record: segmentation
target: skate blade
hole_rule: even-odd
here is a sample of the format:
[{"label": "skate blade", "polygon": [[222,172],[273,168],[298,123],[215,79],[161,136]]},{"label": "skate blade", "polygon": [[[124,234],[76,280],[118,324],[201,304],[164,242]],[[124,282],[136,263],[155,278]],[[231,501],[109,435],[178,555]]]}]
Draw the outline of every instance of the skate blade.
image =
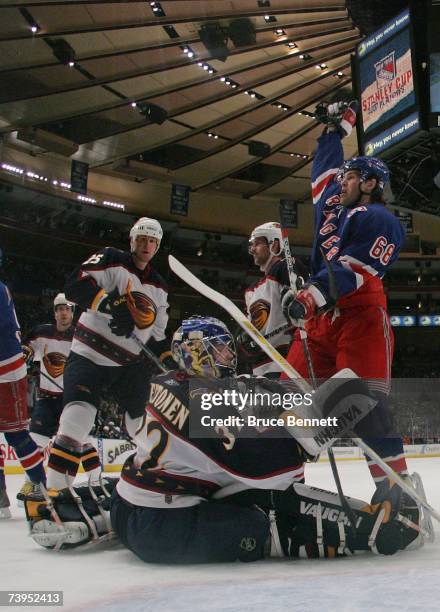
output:
[{"label": "skate blade", "polygon": [[[432,519],[429,513],[423,508],[419,507],[420,514],[421,516],[420,521],[420,525],[426,534],[425,537],[426,541],[432,543],[435,541],[435,534]],[[426,495],[423,483],[421,478],[418,473],[414,472],[411,476],[414,488],[418,495],[425,501],[427,501]]]}]

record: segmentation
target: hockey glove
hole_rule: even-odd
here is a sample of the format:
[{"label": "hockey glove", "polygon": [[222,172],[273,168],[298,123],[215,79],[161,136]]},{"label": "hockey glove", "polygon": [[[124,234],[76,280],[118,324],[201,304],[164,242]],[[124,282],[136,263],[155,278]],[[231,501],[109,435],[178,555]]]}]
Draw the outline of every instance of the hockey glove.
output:
[{"label": "hockey glove", "polygon": [[23,344],[21,348],[22,348],[23,354],[26,364],[28,367],[32,366],[34,354],[34,351],[30,346]]},{"label": "hockey glove", "polygon": [[329,131],[338,131],[342,139],[343,138],[350,135],[356,122],[357,111],[358,105],[356,101],[352,101],[348,106],[346,102],[338,102],[328,105],[328,127]]},{"label": "hockey glove", "polygon": [[330,104],[326,102],[322,102],[317,105],[315,111],[315,115],[316,119],[328,127],[328,131],[332,132],[336,131],[339,132],[342,138],[350,135],[356,120],[357,109],[358,105],[356,101],[352,101],[348,104],[347,102],[335,102]]},{"label": "hockey glove", "polygon": [[284,315],[288,321],[291,321],[294,326],[301,327],[315,315],[318,309],[326,305],[326,299],[315,285],[309,285],[295,295],[290,289],[284,295],[281,303]]},{"label": "hockey glove", "polygon": [[118,336],[124,336],[128,338],[134,330],[135,325],[128,304],[130,298],[129,294],[119,295],[118,289],[115,289],[102,299],[98,307],[98,311],[111,315],[112,318],[109,325],[113,333]]},{"label": "hockey glove", "polygon": [[238,334],[236,338],[237,346],[242,353],[248,358],[253,358],[261,354],[261,349],[252,339],[246,332],[243,331]]}]

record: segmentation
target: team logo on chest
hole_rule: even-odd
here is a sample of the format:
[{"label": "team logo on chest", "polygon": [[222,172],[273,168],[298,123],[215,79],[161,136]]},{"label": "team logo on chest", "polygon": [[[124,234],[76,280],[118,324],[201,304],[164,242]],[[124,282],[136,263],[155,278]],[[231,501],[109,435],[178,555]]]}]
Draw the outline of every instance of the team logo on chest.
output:
[{"label": "team logo on chest", "polygon": [[135,291],[129,293],[129,297],[127,300],[127,304],[136,326],[139,329],[145,329],[154,324],[157,314],[157,310],[153,301],[143,293]]},{"label": "team logo on chest", "polygon": [[66,356],[58,352],[47,352],[47,346],[43,357],[43,361],[45,368],[49,375],[53,378],[57,378],[63,374],[65,366],[66,360]]},{"label": "team logo on chest", "polygon": [[257,300],[256,302],[252,303],[249,309],[251,320],[254,326],[260,331],[263,329],[267,322],[270,314],[270,303],[264,300]]}]

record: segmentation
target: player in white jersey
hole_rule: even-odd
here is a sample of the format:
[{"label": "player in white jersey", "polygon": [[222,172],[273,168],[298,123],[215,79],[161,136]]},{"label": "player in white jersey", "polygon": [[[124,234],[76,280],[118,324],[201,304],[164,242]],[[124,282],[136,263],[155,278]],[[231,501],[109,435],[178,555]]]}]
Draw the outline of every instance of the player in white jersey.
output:
[{"label": "player in white jersey", "polygon": [[[248,425],[228,425],[226,419],[238,416],[236,408],[227,402],[213,401],[222,391],[234,389],[237,383],[250,384],[250,380],[235,378],[236,356],[233,338],[225,325],[213,317],[193,317],[184,321],[173,337],[172,352],[182,370],[159,375],[152,380],[150,396],[143,415],[131,421],[131,432],[136,444],[136,452],[126,461],[112,498],[99,507],[94,502],[87,487],[75,489],[88,509],[90,525],[85,520],[68,490],[59,492],[53,499],[59,518],[64,521],[65,546],[80,545],[105,532],[104,507],[110,509],[111,523],[120,540],[142,560],[157,563],[195,563],[233,561],[254,561],[269,555],[278,557],[317,556],[333,557],[362,549],[390,555],[408,546],[418,535],[418,512],[399,518],[400,490],[395,486],[382,487],[370,505],[365,501],[348,498],[354,517],[355,529],[347,529],[348,520],[336,494],[302,484],[304,453],[296,438],[275,436],[272,429],[258,430]],[[49,509],[42,500],[40,506],[30,507],[28,513],[32,536],[37,543],[50,548],[60,542],[60,532]],[[210,418],[224,417],[224,425],[199,433],[202,416]],[[361,381],[355,382],[345,399],[352,402],[367,386]],[[282,384],[266,379],[250,379],[268,389],[282,388]],[[213,400],[208,412],[202,403],[207,395]],[[336,404],[341,400],[341,386],[337,394]]]},{"label": "player in white jersey", "polygon": [[[290,320],[286,319],[281,306],[282,292],[290,285],[286,262],[283,256],[283,248],[281,228],[278,222],[268,222],[257,227],[252,231],[249,241],[249,251],[264,277],[245,291],[245,298],[247,315],[249,319],[258,330],[265,335],[270,334],[281,327],[281,331],[270,337],[271,344],[285,357],[293,339],[293,327],[289,326]],[[243,332],[239,338],[241,348],[251,361],[253,374],[277,377],[281,374],[281,368],[271,360],[268,356],[252,343],[251,339]],[[295,271],[298,276],[298,289],[308,276],[306,268],[298,259],[294,259],[294,265]]]},{"label": "player in white jersey", "polygon": [[167,288],[164,281],[152,267],[150,263],[159,248],[163,233],[158,221],[144,217],[135,223],[130,232],[130,253],[108,247],[90,257],[78,267],[67,281],[65,291],[67,299],[79,305],[83,310],[75,329],[71,349],[64,375],[64,406],[57,435],[52,447],[48,464],[48,487],[60,489],[66,485],[66,478],[71,482],[76,475],[81,455],[81,449],[94,422],[103,386],[111,389],[112,393],[124,411],[127,419],[134,418],[143,413],[152,365],[146,362],[136,341],[131,337],[133,333],[157,353],[161,353],[168,319]]},{"label": "player in white jersey", "polygon": [[[22,347],[28,363],[32,362],[38,362],[40,371],[37,402],[31,416],[30,429],[31,436],[40,448],[43,454],[47,448],[51,439],[57,432],[63,407],[63,377],[66,360],[69,355],[74,332],[73,318],[74,310],[74,304],[69,302],[63,293],[58,293],[54,299],[53,304],[55,323],[39,325],[32,329],[25,339]],[[101,467],[97,451],[89,438],[81,452],[81,462],[84,470],[93,480],[97,480],[101,471]],[[28,480],[17,495],[17,499],[21,500],[32,491]]]}]

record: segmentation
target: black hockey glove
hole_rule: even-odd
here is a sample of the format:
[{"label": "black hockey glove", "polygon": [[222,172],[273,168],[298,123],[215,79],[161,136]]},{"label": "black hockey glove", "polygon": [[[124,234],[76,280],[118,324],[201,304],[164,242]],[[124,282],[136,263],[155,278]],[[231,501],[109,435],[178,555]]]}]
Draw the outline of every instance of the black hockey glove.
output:
[{"label": "black hockey glove", "polygon": [[259,356],[262,352],[260,348],[252,339],[246,332],[242,331],[237,335],[236,340],[238,349],[248,358],[254,358]]},{"label": "black hockey glove", "polygon": [[100,303],[97,310],[111,315],[112,319],[109,323],[109,326],[114,334],[118,336],[124,336],[128,338],[134,330],[135,324],[129,308],[128,303],[130,296],[127,294],[120,295],[117,289],[115,289],[106,296]]}]

